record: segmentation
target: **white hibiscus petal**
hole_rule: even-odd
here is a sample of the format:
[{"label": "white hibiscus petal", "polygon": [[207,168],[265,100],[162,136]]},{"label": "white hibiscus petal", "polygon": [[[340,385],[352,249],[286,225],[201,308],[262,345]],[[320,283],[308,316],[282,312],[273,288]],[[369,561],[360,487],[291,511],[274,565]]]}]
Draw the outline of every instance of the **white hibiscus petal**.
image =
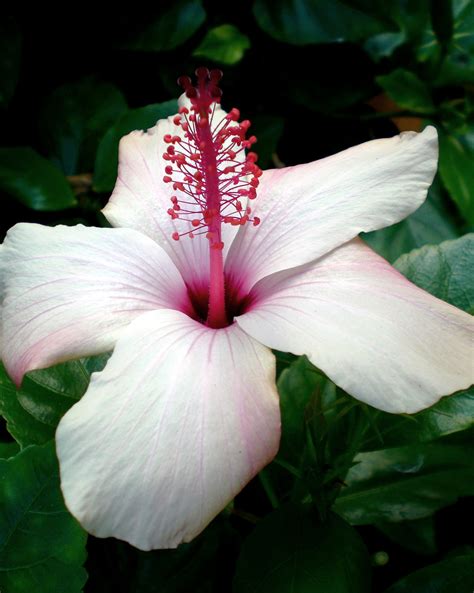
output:
[{"label": "white hibiscus petal", "polygon": [[103,352],[112,349],[121,329],[143,312],[164,307],[188,310],[189,300],[183,280],[167,254],[148,237],[129,229],[100,229],[81,226],[70,227],[64,226],[50,227],[34,224],[18,224],[10,230],[0,252],[0,273],[4,287],[2,319],[4,345],[3,360],[8,371],[16,383],[20,384],[24,373],[37,368],[43,368],[67,359]]},{"label": "white hibiscus petal", "polygon": [[353,238],[361,232],[383,228],[403,219],[420,206],[424,200],[436,170],[437,160],[437,132],[431,125],[421,133],[407,132],[393,138],[374,140],[349,149],[327,158],[307,164],[263,172],[252,212],[262,220],[258,227],[247,225],[241,227],[231,247],[226,263],[226,271],[234,286],[239,287],[244,295],[259,280],[270,274],[310,262]]},{"label": "white hibiscus petal", "polygon": [[251,310],[236,319],[238,324],[253,337],[269,347],[298,354],[305,354],[337,384],[359,399],[385,411],[412,413],[434,404],[439,398],[470,386],[474,379],[473,348],[474,322],[468,314],[434,297],[412,284],[357,238],[313,263],[268,277],[258,283],[253,290],[255,301]]},{"label": "white hibiscus petal", "polygon": [[236,325],[220,330],[212,330],[175,311],[163,310],[148,313],[133,322],[119,339],[113,354],[103,372],[93,375],[87,394],[61,420],[56,436],[63,494],[68,508],[87,530],[100,537],[113,536],[127,541],[141,549],[172,548],[195,537],[213,518],[277,452],[280,432],[279,406],[275,383],[275,363],[273,354],[248,336]]}]

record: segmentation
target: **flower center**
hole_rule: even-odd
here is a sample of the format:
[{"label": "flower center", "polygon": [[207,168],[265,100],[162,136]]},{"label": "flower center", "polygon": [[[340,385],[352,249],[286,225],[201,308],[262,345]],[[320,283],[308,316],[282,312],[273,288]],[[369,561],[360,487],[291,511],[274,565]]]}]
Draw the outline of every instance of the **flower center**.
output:
[{"label": "flower center", "polygon": [[[189,227],[180,232],[174,231],[172,238],[177,241],[185,236],[191,239],[204,233],[209,243],[210,276],[206,324],[215,328],[228,326],[233,316],[226,301],[223,254],[222,224],[238,226],[250,223],[256,226],[261,220],[252,214],[252,210],[246,201],[255,199],[262,171],[256,164],[258,157],[254,152],[244,153],[257,141],[255,136],[245,137],[251,124],[247,119],[238,124],[240,113],[235,107],[224,117],[218,107],[222,93],[218,85],[222,75],[222,71],[198,68],[196,72],[197,82],[194,87],[189,77],[182,76],[178,81],[191,103],[191,108],[181,107],[174,119],[174,124],[182,129],[182,133],[173,136],[168,134],[163,138],[168,145],[163,157],[168,163],[165,168],[164,182],[172,184],[175,194],[171,198],[172,205],[168,210],[170,218],[184,221]],[[196,301],[203,302],[202,294]]]}]

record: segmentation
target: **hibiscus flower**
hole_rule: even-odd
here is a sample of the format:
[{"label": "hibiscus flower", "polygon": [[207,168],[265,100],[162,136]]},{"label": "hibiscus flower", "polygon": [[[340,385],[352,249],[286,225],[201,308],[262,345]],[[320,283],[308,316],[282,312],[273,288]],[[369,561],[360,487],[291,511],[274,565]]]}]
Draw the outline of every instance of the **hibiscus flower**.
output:
[{"label": "hibiscus flower", "polygon": [[116,536],[144,550],[174,547],[195,537],[277,453],[281,431],[273,349],[305,355],[333,381],[362,402],[389,412],[415,412],[471,384],[470,343],[472,324],[468,315],[414,286],[356,237],[360,232],[375,230],[400,221],[423,203],[437,166],[437,136],[434,128],[366,143],[320,161],[261,173],[251,148],[256,138],[246,138],[250,122],[241,121],[237,108],[227,114],[220,108],[219,71],[198,70],[196,87],[187,77],[180,80],[185,92],[177,115],[160,121],[148,132],[133,132],[121,140],[117,184],[103,213],[114,228],[96,228],[19,224],[10,230],[0,252],[3,293],[2,329],[4,366],[18,386],[26,372],[70,359],[114,350],[103,371],[93,374],[86,395],[61,419],[56,436],[62,489],[68,508],[88,532],[100,537]]}]

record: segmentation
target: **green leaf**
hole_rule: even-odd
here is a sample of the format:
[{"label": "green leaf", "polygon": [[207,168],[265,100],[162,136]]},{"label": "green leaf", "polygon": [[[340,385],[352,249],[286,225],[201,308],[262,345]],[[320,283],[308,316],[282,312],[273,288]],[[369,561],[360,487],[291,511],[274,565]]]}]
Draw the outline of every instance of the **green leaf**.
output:
[{"label": "green leaf", "polygon": [[451,2],[453,13],[453,33],[447,47],[446,56],[441,66],[440,72],[436,79],[435,84],[440,85],[452,85],[456,84],[474,82],[474,2],[471,0],[452,0]]},{"label": "green leaf", "polygon": [[428,86],[414,73],[402,68],[398,68],[389,74],[377,77],[376,81],[400,107],[414,112],[427,113],[432,113],[435,109]]},{"label": "green leaf", "polygon": [[76,205],[76,199],[65,177],[57,168],[30,148],[0,148],[0,189],[30,208],[41,211],[53,211],[65,209]]},{"label": "green leaf", "polygon": [[259,157],[258,165],[264,169],[274,167],[272,156],[277,153],[278,143],[283,132],[284,124],[284,119],[280,117],[271,115],[258,115],[252,118],[252,133],[255,133],[258,141],[255,147]]},{"label": "green leaf", "polygon": [[250,40],[246,35],[241,33],[233,24],[223,24],[208,31],[200,44],[193,52],[193,56],[206,58],[222,64],[231,65],[238,63],[242,58],[245,52],[250,46]]},{"label": "green leaf", "polygon": [[0,458],[3,459],[7,459],[16,455],[19,451],[19,447],[17,443],[15,442],[1,442],[0,445]]},{"label": "green leaf", "polygon": [[385,593],[471,593],[474,589],[474,554],[466,554],[447,558],[435,564],[428,566],[405,577],[390,587]]},{"label": "green leaf", "polygon": [[437,297],[450,303],[457,307],[469,312],[474,312],[474,277],[472,273],[474,266],[474,232],[451,241],[446,241],[436,246],[425,246],[401,257],[394,264],[396,268],[410,280],[420,287]]},{"label": "green leaf", "polygon": [[[432,84],[436,86],[457,85],[474,82],[474,2],[470,0],[451,0],[447,2],[442,2],[433,5],[431,12],[431,19],[427,21],[423,28],[421,38],[416,50],[416,57],[419,62],[431,64],[433,76]],[[448,19],[445,14],[447,10],[452,10],[452,18]]]},{"label": "green leaf", "polygon": [[0,590],[4,593],[24,593],[31,590],[37,593],[80,593],[88,575],[82,566],[86,558],[86,535],[64,506],[59,485],[58,468],[53,443],[42,447],[36,446],[29,447],[13,458],[0,461]]},{"label": "green leaf", "polygon": [[363,235],[364,240],[376,251],[390,262],[394,261],[402,255],[426,244],[437,244],[443,241],[456,238],[459,234],[454,223],[450,219],[450,215],[443,203],[442,189],[439,182],[435,182],[430,189],[427,199],[421,207],[404,220],[394,225]]},{"label": "green leaf", "polygon": [[345,479],[347,487],[342,489],[341,493],[335,504],[335,510],[351,523],[358,525],[394,521],[412,520],[427,517],[439,509],[455,502],[459,497],[474,495],[474,464],[472,448],[436,443],[429,443],[363,453],[359,453],[355,458],[356,465],[350,469]]},{"label": "green leaf", "polygon": [[[118,146],[121,138],[134,130],[145,130],[154,126],[158,120],[176,114],[178,109],[176,100],[171,100],[163,103],[153,104],[140,108],[130,110],[123,115],[119,119],[106,133],[100,142],[96,157],[93,183],[95,191],[100,192],[107,192],[112,190],[116,181],[118,164]],[[159,154],[156,158],[160,158]]]},{"label": "green leaf", "polygon": [[305,410],[313,395],[318,390],[322,390],[326,388],[327,379],[320,374],[304,355],[295,361],[287,368],[283,370],[278,380],[277,385],[280,396],[280,404],[282,420],[282,434],[279,452],[278,456],[296,464],[300,463],[305,443]]},{"label": "green leaf", "polygon": [[134,35],[124,46],[127,49],[139,51],[146,51],[155,52],[173,49],[182,44],[194,34],[204,22],[206,17],[206,13],[202,5],[201,0],[174,0],[171,5],[138,34]]},{"label": "green leaf", "polygon": [[226,526],[225,522],[217,519],[198,537],[190,543],[181,545],[175,550],[158,550],[150,552],[135,551],[136,560],[129,590],[134,593],[201,593],[206,593],[218,590],[211,585],[214,578],[215,568],[218,562],[219,547],[222,537],[222,533]]},{"label": "green leaf", "polygon": [[67,175],[71,175],[91,171],[99,141],[105,132],[128,108],[124,95],[114,85],[90,79],[86,79],[78,82],[70,83],[57,88],[46,101],[41,111],[39,125],[41,138],[46,152],[51,161]]},{"label": "green leaf", "polygon": [[316,44],[338,42],[358,41],[384,31],[384,27],[379,20],[366,12],[353,7],[347,2],[340,0],[320,0],[316,2],[312,0],[256,0],[253,7],[254,15],[260,27],[267,33],[280,41],[296,45]]},{"label": "green leaf", "polygon": [[402,32],[383,32],[368,38],[363,47],[373,60],[377,62],[384,58],[390,57],[396,49],[406,42],[406,38]]},{"label": "green leaf", "polygon": [[383,448],[396,447],[410,444],[427,442],[474,427],[474,387],[468,390],[443,398],[435,405],[414,415],[409,416],[388,414],[374,409],[374,422],[377,428],[377,434],[373,434],[363,443],[362,450],[366,451]]},{"label": "green leaf", "polygon": [[22,36],[17,23],[13,17],[2,14],[2,18],[0,21],[0,106],[7,106],[12,98],[18,81],[20,65],[22,41]]},{"label": "green leaf", "polygon": [[439,136],[440,150],[440,157],[439,168],[442,181],[467,222],[473,226],[474,222],[474,127],[468,133],[461,135],[447,134],[440,130]]},{"label": "green leaf", "polygon": [[109,355],[102,355],[96,357],[67,362],[47,369],[30,372],[26,376],[20,389],[17,390],[0,363],[0,414],[6,419],[8,431],[22,447],[32,444],[43,444],[54,438],[54,434],[59,421],[69,408],[80,399],[85,392],[89,383],[91,372],[102,369]]},{"label": "green leaf", "polygon": [[330,514],[325,522],[321,523],[314,512],[308,505],[300,506],[284,506],[275,511],[262,520],[244,543],[237,565],[234,587],[234,593],[335,593],[368,593],[370,589],[370,561],[364,545],[356,531],[336,515]]},{"label": "green leaf", "polygon": [[433,517],[429,517],[412,521],[404,521],[397,523],[382,523],[375,525],[382,533],[392,541],[404,548],[419,555],[430,555],[435,554],[437,550],[435,536],[435,529]]}]

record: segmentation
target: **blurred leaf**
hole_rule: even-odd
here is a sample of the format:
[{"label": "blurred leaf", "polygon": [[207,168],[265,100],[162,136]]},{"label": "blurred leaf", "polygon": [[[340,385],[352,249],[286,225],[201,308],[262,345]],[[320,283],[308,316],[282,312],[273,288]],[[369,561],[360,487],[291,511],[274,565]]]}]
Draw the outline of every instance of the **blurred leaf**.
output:
[{"label": "blurred leaf", "polygon": [[14,197],[19,201],[30,208],[41,211],[53,211],[65,209],[76,205],[76,200],[66,179],[57,168],[30,148],[0,148],[0,189]]},{"label": "blurred leaf", "polygon": [[386,31],[369,38],[365,41],[364,48],[369,54],[373,60],[377,62],[392,55],[394,51],[404,44],[419,45],[420,36],[429,22],[429,0],[420,0],[408,3],[404,0],[392,0],[388,3],[384,0],[352,0],[351,4],[358,7],[362,10],[368,11],[377,16],[380,21],[387,22]]},{"label": "blurred leaf", "polygon": [[182,44],[196,32],[206,19],[206,13],[202,5],[201,0],[174,0],[169,7],[165,10],[146,27],[143,31],[133,36],[123,47],[130,50],[155,52],[173,49]]},{"label": "blurred leaf", "polygon": [[414,73],[402,68],[398,68],[389,74],[377,77],[375,81],[383,88],[399,107],[416,112],[427,113],[432,113],[435,109],[428,86]]},{"label": "blurred leaf", "polygon": [[402,255],[426,244],[437,244],[443,241],[456,238],[459,234],[454,224],[450,219],[450,214],[446,209],[443,203],[442,187],[437,180],[429,190],[427,199],[421,207],[404,220],[394,225],[363,235],[364,240],[376,251],[390,262],[392,262]]},{"label": "blurred leaf", "polygon": [[441,178],[444,184],[467,222],[473,226],[474,222],[474,128],[471,128],[470,132],[463,135],[449,135],[440,130],[439,136],[440,148],[440,158],[439,167]]},{"label": "blurred leaf", "polygon": [[474,312],[474,276],[471,272],[474,268],[474,232],[451,241],[446,241],[436,246],[425,246],[401,257],[395,262],[395,267],[410,280],[420,287],[437,297],[450,303],[468,312]]},{"label": "blurred leaf", "polygon": [[[432,82],[434,86],[453,85],[474,82],[474,2],[470,0],[441,0],[437,3],[433,2],[430,19],[423,28],[423,32],[419,43],[416,48],[416,59],[422,63],[430,63],[432,67]],[[445,11],[451,8],[452,18],[447,20]]]},{"label": "blurred leaf", "polygon": [[351,6],[349,2],[338,0],[320,0],[316,2],[312,0],[256,0],[253,6],[254,15],[260,27],[267,33],[280,41],[296,45],[317,44],[324,43],[358,41],[384,31],[384,26],[371,13],[360,10]]},{"label": "blurred leaf", "polygon": [[437,510],[453,503],[461,496],[474,495],[474,461],[472,448],[435,443],[430,443],[357,454],[355,460],[357,464],[351,468],[345,479],[347,486],[336,501],[335,510],[351,523],[358,525],[394,521],[414,520],[429,516]]},{"label": "blurred leaf", "polygon": [[435,554],[437,550],[435,538],[435,532],[434,521],[432,517],[425,518],[412,521],[404,521],[397,523],[382,523],[375,525],[385,536],[402,547],[419,555],[430,555]]},{"label": "blurred leaf", "polygon": [[[118,163],[118,146],[121,138],[134,130],[146,130],[154,126],[158,120],[176,114],[178,109],[176,99],[157,104],[153,104],[140,108],[130,110],[123,115],[119,119],[106,133],[100,142],[96,157],[94,172],[93,186],[95,191],[100,192],[107,192],[112,190],[116,182]],[[160,158],[159,154],[156,158]]]},{"label": "blurred leaf", "polygon": [[238,560],[234,585],[234,593],[312,593],[368,593],[370,589],[370,561],[364,545],[356,531],[336,515],[330,514],[325,522],[321,523],[312,509],[308,505],[302,506],[287,505],[273,512],[262,520],[244,543]]},{"label": "blurred leaf", "polygon": [[86,534],[65,508],[60,489],[57,463],[53,443],[42,447],[35,446],[29,447],[8,461],[0,460],[0,555],[0,590],[4,593],[65,593],[80,593],[88,575],[82,566],[86,558]]},{"label": "blurred leaf", "polygon": [[39,121],[40,133],[46,153],[52,162],[67,175],[90,171],[93,165],[98,143],[105,132],[128,108],[124,96],[114,85],[90,79],[86,79],[81,81],[67,84],[56,89],[48,98],[42,108]]},{"label": "blurred leaf", "polygon": [[450,41],[453,34],[453,19],[452,0],[430,0],[431,12],[431,21],[436,37],[442,46],[444,46]]},{"label": "blurred leaf", "polygon": [[474,427],[474,387],[468,390],[443,398],[435,405],[414,415],[408,416],[390,414],[374,410],[375,415],[374,419],[377,429],[377,434],[373,434],[364,442],[362,449],[366,451],[382,448],[397,447],[409,444],[427,442]]},{"label": "blurred leaf", "polygon": [[438,85],[447,85],[474,82],[474,0],[451,0],[453,15],[453,34],[447,45],[446,57],[443,61],[439,74],[435,82]]},{"label": "blurred leaf", "polygon": [[387,589],[385,593],[471,593],[474,589],[474,554],[466,554],[447,558],[440,562],[421,569],[405,577]]},{"label": "blurred leaf", "polygon": [[47,369],[34,371],[27,374],[20,389],[18,391],[7,375],[3,366],[0,363],[0,414],[6,419],[8,431],[22,447],[32,444],[42,444],[52,439],[60,419],[72,405],[78,401],[86,391],[91,373],[102,369],[109,355],[102,355],[96,357],[67,362]]},{"label": "blurred leaf", "polygon": [[252,133],[255,133],[258,141],[255,147],[259,157],[258,165],[264,169],[275,167],[272,157],[277,151],[279,141],[284,129],[284,118],[271,115],[258,115],[252,118]]},{"label": "blurred leaf", "polygon": [[406,42],[406,36],[401,32],[386,32],[384,33],[380,33],[369,38],[364,44],[364,48],[374,61],[379,61],[380,59],[390,57],[396,49]]},{"label": "blurred leaf", "polygon": [[0,106],[7,106],[13,96],[18,81],[21,57],[22,36],[18,25],[13,17],[2,15],[0,22]]},{"label": "blurred leaf", "polygon": [[234,25],[228,24],[223,24],[208,31],[200,44],[193,52],[193,56],[207,58],[220,63],[228,65],[232,65],[238,63],[242,58],[245,52],[250,46],[250,40],[246,35],[241,33]]}]

